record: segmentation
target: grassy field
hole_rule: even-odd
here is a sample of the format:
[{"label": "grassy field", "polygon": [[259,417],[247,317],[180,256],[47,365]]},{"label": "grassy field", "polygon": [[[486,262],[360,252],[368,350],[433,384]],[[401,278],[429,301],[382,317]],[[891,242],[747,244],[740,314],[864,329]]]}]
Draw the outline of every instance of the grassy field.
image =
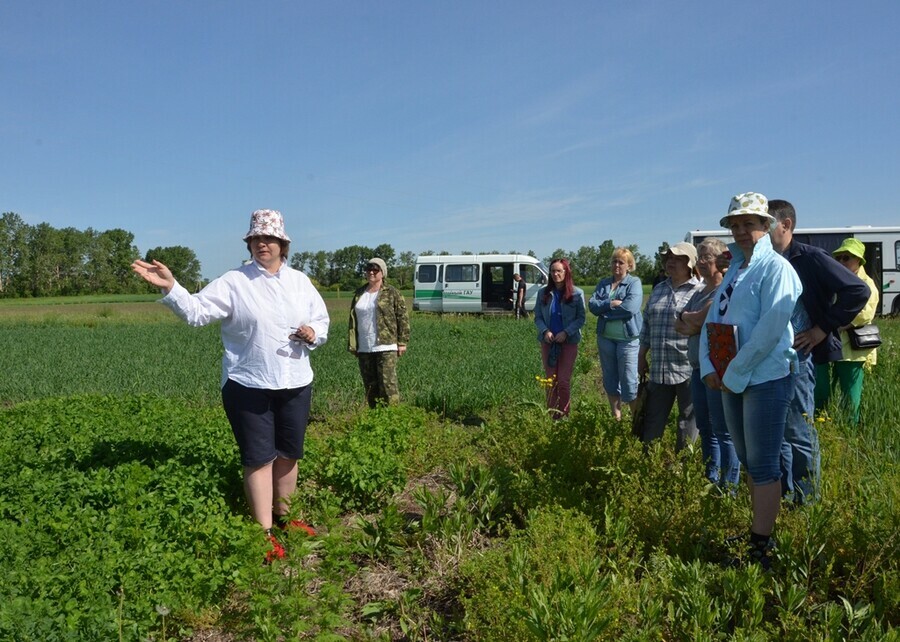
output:
[{"label": "grassy field", "polygon": [[900,321],[880,320],[885,339],[875,371],[867,375],[862,427],[846,426],[836,408],[816,419],[823,447],[824,497],[819,504],[781,514],[775,572],[723,567],[726,537],[743,531],[750,517],[746,492],[722,497],[704,482],[698,447],[675,456],[673,430],[647,454],[611,417],[601,397],[591,317],[576,367],[572,418],[552,423],[543,410],[538,351],[532,324],[507,318],[413,315],[411,348],[400,364],[402,406],[369,411],[364,406],[356,362],[345,350],[349,296],[326,297],[333,318],[329,342],[313,355],[316,377],[312,418],[293,512],[318,525],[320,537],[289,536],[285,561],[261,567],[264,546],[243,502],[237,451],[218,399],[221,348],[216,327],[190,329],[153,299],[0,303],[0,595],[0,639],[23,640],[563,640],[897,640],[900,621],[900,408],[896,402],[900,369]]}]

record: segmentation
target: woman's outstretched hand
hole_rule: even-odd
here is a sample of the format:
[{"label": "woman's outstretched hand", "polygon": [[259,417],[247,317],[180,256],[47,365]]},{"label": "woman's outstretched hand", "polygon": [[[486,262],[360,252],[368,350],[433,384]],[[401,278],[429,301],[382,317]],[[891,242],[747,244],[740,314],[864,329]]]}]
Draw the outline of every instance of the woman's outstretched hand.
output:
[{"label": "woman's outstretched hand", "polygon": [[168,267],[155,259],[150,263],[141,260],[137,260],[132,263],[132,270],[147,282],[156,287],[160,288],[167,294],[175,284],[175,279]]}]

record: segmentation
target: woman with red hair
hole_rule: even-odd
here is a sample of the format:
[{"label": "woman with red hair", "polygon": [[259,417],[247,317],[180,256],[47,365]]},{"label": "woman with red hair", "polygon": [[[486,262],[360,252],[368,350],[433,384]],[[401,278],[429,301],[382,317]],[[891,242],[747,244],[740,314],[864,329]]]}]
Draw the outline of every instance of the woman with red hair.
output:
[{"label": "woman with red hair", "polygon": [[535,308],[535,324],[538,331],[538,339],[541,344],[542,358],[545,376],[553,381],[547,393],[547,404],[555,419],[569,415],[571,380],[585,318],[584,291],[574,286],[569,261],[559,257],[550,263],[550,282],[542,291]]}]

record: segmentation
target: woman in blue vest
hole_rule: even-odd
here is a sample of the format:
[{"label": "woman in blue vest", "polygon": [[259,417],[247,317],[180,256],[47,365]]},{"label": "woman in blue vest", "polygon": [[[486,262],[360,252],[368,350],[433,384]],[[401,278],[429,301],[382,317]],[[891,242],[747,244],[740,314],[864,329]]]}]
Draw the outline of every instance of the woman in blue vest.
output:
[{"label": "woman in blue vest", "polygon": [[574,286],[569,262],[563,258],[556,258],[550,264],[550,283],[541,291],[534,313],[534,320],[541,346],[543,365],[546,377],[553,380],[547,395],[547,405],[555,419],[569,415],[571,380],[586,314],[583,291]]}]

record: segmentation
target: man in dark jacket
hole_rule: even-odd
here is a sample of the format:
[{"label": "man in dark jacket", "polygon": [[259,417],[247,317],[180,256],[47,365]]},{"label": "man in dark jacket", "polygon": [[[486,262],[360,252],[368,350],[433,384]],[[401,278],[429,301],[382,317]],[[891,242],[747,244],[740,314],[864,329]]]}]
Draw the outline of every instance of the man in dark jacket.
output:
[{"label": "man in dark jacket", "polygon": [[869,296],[869,287],[823,249],[798,242],[792,238],[796,225],[796,213],[789,201],[769,200],[769,212],[777,218],[771,236],[773,246],[787,258],[798,274],[803,286],[803,292],[792,320],[795,333],[794,347],[798,354],[800,367],[794,378],[795,384],[794,396],[788,414],[782,451],[782,488],[784,496],[800,505],[817,499],[820,480],[820,458],[818,436],[814,423],[815,365],[841,360],[842,350],[838,329],[850,323],[865,305]]}]

